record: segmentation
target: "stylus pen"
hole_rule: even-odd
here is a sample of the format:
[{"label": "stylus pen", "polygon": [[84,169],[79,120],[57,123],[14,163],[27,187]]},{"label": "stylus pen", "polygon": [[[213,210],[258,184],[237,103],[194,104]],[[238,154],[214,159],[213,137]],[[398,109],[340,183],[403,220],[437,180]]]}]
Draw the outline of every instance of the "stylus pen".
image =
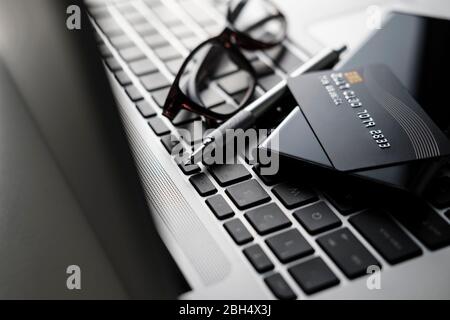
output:
[{"label": "stylus pen", "polygon": [[[226,137],[232,135],[226,135],[227,130],[241,129],[244,130],[252,127],[259,118],[272,108],[274,104],[279,98],[283,96],[287,89],[287,80],[283,80],[262,96],[244,108],[209,134],[203,140],[203,144],[194,151],[189,157],[185,164],[195,164],[201,161],[203,156],[203,150],[217,141],[227,144]],[[317,71],[332,68],[339,60],[340,56],[348,47],[344,46],[338,49],[326,48],[310,59],[292,73],[289,77],[296,77],[306,72]],[[214,148],[218,146],[211,146]]]}]

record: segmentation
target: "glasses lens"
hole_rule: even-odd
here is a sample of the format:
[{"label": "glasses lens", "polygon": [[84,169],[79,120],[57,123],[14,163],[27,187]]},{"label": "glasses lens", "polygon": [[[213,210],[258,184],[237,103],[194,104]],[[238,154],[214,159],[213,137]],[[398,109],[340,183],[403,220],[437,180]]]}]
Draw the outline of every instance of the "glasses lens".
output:
[{"label": "glasses lens", "polygon": [[280,42],[286,37],[286,22],[284,17],[279,16],[279,11],[271,1],[267,0],[231,0],[229,6],[228,21],[233,25],[235,29],[245,34],[253,39],[269,44],[275,44]]},{"label": "glasses lens", "polygon": [[204,45],[191,57],[183,74],[180,79],[180,88],[183,93],[206,110],[211,110],[217,114],[217,120],[224,120],[249,101],[254,90],[255,85],[255,81],[252,75],[242,66],[242,62],[232,55],[229,50],[225,50],[220,44],[215,44],[212,42]]}]

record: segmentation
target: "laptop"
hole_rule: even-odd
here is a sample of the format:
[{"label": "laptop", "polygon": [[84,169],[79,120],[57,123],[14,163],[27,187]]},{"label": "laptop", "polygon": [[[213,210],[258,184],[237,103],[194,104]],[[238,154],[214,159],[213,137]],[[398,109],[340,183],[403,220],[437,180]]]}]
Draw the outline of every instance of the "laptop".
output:
[{"label": "laptop", "polygon": [[[178,165],[171,154],[172,138],[180,129],[193,130],[198,116],[184,112],[171,122],[160,115],[168,90],[186,55],[200,42],[220,32],[224,25],[227,2],[218,0],[186,0],[86,1],[87,14],[83,15],[82,29],[77,31],[57,26],[66,22],[69,1],[0,1],[2,75],[11,103],[10,113],[23,120],[24,126],[37,141],[28,147],[29,139],[17,140],[21,130],[7,125],[11,151],[41,150],[26,154],[29,161],[24,167],[36,178],[29,180],[29,197],[20,204],[33,204],[40,219],[21,218],[15,226],[28,226],[17,242],[14,233],[2,235],[11,243],[1,249],[0,256],[18,257],[5,267],[7,290],[0,291],[1,297],[62,298],[290,299],[341,299],[450,298],[448,270],[450,266],[449,167],[439,176],[427,200],[397,200],[392,208],[385,208],[385,199],[375,199],[359,186],[337,181],[305,181],[295,167],[281,168],[279,175],[265,176],[243,156],[239,156],[237,164],[210,167]],[[369,5],[382,17],[392,3],[367,1],[348,1],[337,5],[332,1],[304,2],[284,0],[275,3],[288,15],[289,35],[280,49],[256,52],[248,57],[259,69],[256,97],[262,95],[326,45],[348,43],[351,49],[341,65],[351,64],[354,53],[375,30],[360,25],[367,18]],[[212,101],[211,108],[236,109],[235,98],[242,90],[238,71],[224,63],[216,80],[221,99]],[[444,3],[406,5],[400,1],[396,10],[443,17],[450,17],[450,7]],[[86,276],[81,290],[67,290],[65,268],[71,264],[78,265]],[[37,269],[41,275],[32,286],[15,270],[21,261],[25,270]],[[274,126],[290,111],[282,106],[263,125]],[[44,176],[36,175],[37,163],[46,164]],[[197,141],[183,141],[182,145],[193,146]],[[41,241],[24,241],[24,235]],[[38,154],[35,166],[29,158]],[[336,27],[357,32],[339,32]],[[48,212],[61,212],[59,216]]]}]

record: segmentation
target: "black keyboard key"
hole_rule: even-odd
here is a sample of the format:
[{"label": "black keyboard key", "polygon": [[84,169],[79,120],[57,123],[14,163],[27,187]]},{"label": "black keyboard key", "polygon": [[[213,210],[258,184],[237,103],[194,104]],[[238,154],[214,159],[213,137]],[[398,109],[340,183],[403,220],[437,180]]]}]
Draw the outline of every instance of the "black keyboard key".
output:
[{"label": "black keyboard key", "polygon": [[97,19],[97,23],[99,27],[107,36],[111,37],[123,34],[124,33],[119,25],[115,20],[115,19],[111,17],[107,17],[105,18]]},{"label": "black keyboard key", "polygon": [[180,135],[184,141],[191,145],[195,145],[196,143],[200,143],[203,139],[203,137],[207,129],[207,127],[204,122],[200,121],[193,121],[195,122],[190,122],[177,126]]},{"label": "black keyboard key", "polygon": [[254,68],[256,72],[257,77],[263,77],[274,73],[274,71],[271,67],[261,60],[259,59],[257,59],[251,62],[251,63]]},{"label": "black keyboard key", "polygon": [[266,240],[267,244],[281,262],[286,263],[306,256],[311,254],[315,251],[308,242],[303,237],[298,230],[292,229],[279,234],[274,236]]},{"label": "black keyboard key", "polygon": [[218,85],[226,92],[230,95],[233,95],[243,91],[247,89],[249,85],[249,80],[248,76],[245,72],[241,71],[234,73],[218,80]]},{"label": "black keyboard key", "polygon": [[336,285],[340,282],[339,280],[321,258],[317,257],[294,266],[289,268],[289,272],[294,279],[299,285],[305,293],[312,294]]},{"label": "black keyboard key", "polygon": [[173,125],[178,126],[188,123],[198,120],[200,120],[200,116],[196,113],[190,112],[186,110],[181,110],[172,121]]},{"label": "black keyboard key", "polygon": [[149,125],[152,129],[156,135],[160,136],[165,135],[170,133],[170,129],[167,126],[162,119],[155,117],[148,121]]},{"label": "black keyboard key", "polygon": [[189,180],[200,195],[204,197],[207,196],[211,195],[217,192],[217,190],[206,174],[202,173],[196,175],[191,177]]},{"label": "black keyboard key", "polygon": [[167,40],[160,34],[158,33],[154,33],[144,38],[144,41],[153,49],[169,44]]},{"label": "black keyboard key", "polygon": [[318,200],[317,196],[310,188],[297,186],[291,183],[283,183],[271,189],[273,192],[288,209],[292,209]]},{"label": "black keyboard key", "polygon": [[279,273],[276,273],[264,279],[264,280],[266,284],[272,292],[278,299],[285,300],[291,300],[296,298],[296,295],[289,286],[284,279]]},{"label": "black keyboard key", "polygon": [[143,97],[142,95],[137,88],[133,85],[130,85],[126,87],[125,90],[130,99],[135,102],[143,99]]},{"label": "black keyboard key", "polygon": [[222,165],[215,165],[210,167],[209,169],[212,175],[219,184],[220,186],[225,187],[229,186],[236,183],[249,179],[251,175],[245,167],[241,164],[226,164]]},{"label": "black keyboard key", "polygon": [[251,235],[242,222],[238,219],[234,219],[230,221],[229,221],[224,224],[224,226],[227,231],[233,239],[238,245],[241,245],[252,241],[253,239],[252,235]]},{"label": "black keyboard key", "polygon": [[411,205],[404,208],[399,212],[394,212],[395,217],[418,239],[428,248],[432,250],[443,248],[450,244],[450,225],[440,215],[427,205],[423,204],[417,204],[415,205]]},{"label": "black keyboard key", "polygon": [[143,15],[141,13],[137,12],[133,12],[132,14],[129,14],[125,16],[126,20],[132,25],[138,25],[144,23],[148,22],[147,21]]},{"label": "black keyboard key", "polygon": [[214,73],[212,77],[216,79],[235,72],[239,70],[239,69],[235,63],[230,59],[228,55],[222,55],[221,60],[216,62],[217,61],[213,61],[218,64],[214,67],[213,71]]},{"label": "black keyboard key", "polygon": [[160,140],[168,152],[172,155],[173,151],[174,153],[174,148],[179,145],[180,141],[174,136],[170,134],[165,136]]},{"label": "black keyboard key", "polygon": [[152,117],[156,115],[156,111],[154,109],[150,104],[150,103],[144,100],[140,101],[139,101],[136,105],[139,111],[144,118],[148,118]]},{"label": "black keyboard key", "polygon": [[118,9],[126,18],[131,16],[131,17],[135,16],[137,12],[135,8],[130,4],[125,3],[123,4],[118,4]]},{"label": "black keyboard key", "polygon": [[158,70],[154,64],[148,59],[140,59],[142,60],[135,61],[129,64],[129,66],[133,73],[137,75],[137,76],[141,76],[150,73],[152,73]]},{"label": "black keyboard key", "polygon": [[110,70],[114,72],[117,71],[121,70],[122,68],[116,58],[112,57],[108,57],[110,58],[105,59],[105,62],[107,66]]},{"label": "black keyboard key", "polygon": [[122,70],[121,70],[117,72],[116,71],[115,76],[117,80],[120,84],[122,86],[126,86],[131,84],[132,82],[128,75]]},{"label": "black keyboard key", "polygon": [[196,36],[190,36],[192,37],[188,37],[181,39],[181,41],[184,47],[189,50],[193,50],[196,47],[201,43],[201,39],[200,39]]},{"label": "black keyboard key", "polygon": [[[237,105],[240,105],[241,103],[244,99],[247,93],[246,91],[242,91],[242,92],[235,94],[232,97],[234,101],[235,101]],[[255,91],[253,95],[250,99],[251,102],[255,100],[260,97],[259,93]]]},{"label": "black keyboard key", "polygon": [[122,57],[125,61],[129,62],[140,59],[145,57],[144,53],[137,47],[135,46],[129,48],[121,49],[119,52]]},{"label": "black keyboard key", "polygon": [[262,273],[266,272],[273,269],[275,267],[259,245],[256,244],[249,247],[244,250],[243,251],[244,254],[256,270],[257,272]]},{"label": "black keyboard key", "polygon": [[420,255],[422,251],[402,229],[389,217],[385,214],[374,210],[370,210],[352,217],[348,220],[363,236],[389,263],[394,264],[401,262]]},{"label": "black keyboard key", "polygon": [[236,107],[232,106],[231,104],[225,103],[218,106],[211,108],[212,111],[220,113],[225,115],[230,114],[236,111]]},{"label": "black keyboard key", "polygon": [[434,205],[438,208],[443,208],[450,207],[450,178],[449,176],[445,176],[438,179],[431,189],[430,195],[430,199],[433,205]]},{"label": "black keyboard key", "polygon": [[257,208],[250,211],[245,214],[245,217],[259,234],[263,235],[288,227],[292,224],[290,221],[276,204],[272,203],[261,207]]},{"label": "black keyboard key", "polygon": [[262,174],[260,165],[256,165],[254,168],[254,170],[265,185],[270,186],[272,186],[276,184],[280,181],[280,177],[277,175],[266,175]]},{"label": "black keyboard key", "polygon": [[264,91],[268,91],[283,80],[279,75],[275,74],[272,74],[258,79],[258,84],[261,86]]},{"label": "black keyboard key", "polygon": [[373,256],[360,242],[350,231],[348,228],[343,228],[323,236],[317,239],[318,243],[349,279],[353,279],[366,274],[368,266],[381,266],[380,264]]},{"label": "black keyboard key", "polygon": [[234,213],[232,209],[226,201],[222,196],[218,194],[206,200],[206,203],[208,206],[213,212],[216,217],[220,220],[228,219],[234,215]]},{"label": "black keyboard key", "polygon": [[102,6],[96,6],[95,1],[94,4],[88,8],[90,15],[92,15],[95,20],[101,19],[103,18],[110,17],[110,14],[107,8]]},{"label": "black keyboard key", "polygon": [[151,92],[157,90],[170,86],[170,83],[168,79],[162,74],[158,72],[157,72],[141,77],[140,79],[143,85],[146,90]]},{"label": "black keyboard key", "polygon": [[209,89],[202,91],[200,95],[204,106],[208,107],[206,108],[211,108],[222,104],[225,102],[224,98],[220,96],[216,89],[210,88]]},{"label": "black keyboard key", "polygon": [[152,96],[154,100],[160,108],[163,108],[164,104],[169,92],[170,88],[166,88],[161,90],[152,92]]},{"label": "black keyboard key", "polygon": [[136,32],[143,37],[156,33],[156,29],[151,25],[148,23],[143,23],[134,26]]},{"label": "black keyboard key", "polygon": [[133,46],[134,44],[134,43],[126,34],[114,37],[113,36],[110,40],[112,45],[117,49],[122,49]]},{"label": "black keyboard key", "polygon": [[299,222],[310,234],[314,235],[334,228],[338,227],[342,224],[338,217],[334,214],[327,204],[323,202],[321,202],[296,211],[294,214],[294,216]]},{"label": "black keyboard key", "polygon": [[271,57],[275,64],[279,66],[284,72],[290,74],[302,65],[304,62],[288,49],[285,47],[277,47],[265,52]]},{"label": "black keyboard key", "polygon": [[155,50],[155,54],[163,61],[168,61],[176,58],[180,58],[182,56],[181,55],[173,46],[169,45],[168,46],[160,47],[156,49]]},{"label": "black keyboard key", "polygon": [[105,58],[112,57],[112,54],[108,47],[104,44],[100,44],[99,46],[99,50],[102,57]]},{"label": "black keyboard key", "polygon": [[256,180],[250,180],[233,186],[227,189],[226,192],[227,194],[238,208],[242,210],[258,205],[262,203],[270,201],[270,197],[265,191],[259,184]]},{"label": "black keyboard key", "polygon": [[166,65],[167,69],[169,70],[172,75],[177,75],[184,61],[183,57],[179,59],[175,59],[167,62]]},{"label": "black keyboard key", "polygon": [[450,219],[450,210],[448,210],[445,212],[445,216],[448,218],[446,219]]},{"label": "black keyboard key", "polygon": [[339,185],[329,187],[324,190],[324,194],[331,203],[341,214],[346,215],[356,212],[363,209],[363,205],[360,200],[366,198],[358,193],[358,191],[348,187]]},{"label": "black keyboard key", "polygon": [[182,23],[181,24],[174,26],[170,28],[171,32],[178,38],[183,38],[185,37],[194,35],[194,34],[189,28],[186,24]]},{"label": "black keyboard key", "polygon": [[244,49],[245,50],[241,50],[243,54],[247,59],[248,60],[251,62],[257,59],[258,59],[258,57],[255,51],[253,50],[249,51]]},{"label": "black keyboard key", "polygon": [[217,23],[213,20],[210,20],[210,22],[208,26],[203,29],[211,36],[216,36],[223,30],[223,26],[219,24],[215,24]]},{"label": "black keyboard key", "polygon": [[150,3],[151,8],[158,18],[167,26],[172,26],[176,25],[181,24],[180,20],[169,8],[164,5],[158,5],[158,3],[153,3],[150,1],[146,1]]},{"label": "black keyboard key", "polygon": [[179,164],[179,167],[185,175],[191,175],[200,172],[201,170],[199,166],[195,164],[186,164],[188,165],[183,164]]}]

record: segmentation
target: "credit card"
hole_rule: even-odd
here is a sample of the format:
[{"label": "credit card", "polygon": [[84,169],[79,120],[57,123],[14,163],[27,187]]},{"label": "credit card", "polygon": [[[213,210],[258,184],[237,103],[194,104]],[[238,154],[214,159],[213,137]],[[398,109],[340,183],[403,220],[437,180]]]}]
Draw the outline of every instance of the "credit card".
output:
[{"label": "credit card", "polygon": [[[320,154],[316,161],[309,153],[306,160],[342,171],[352,171],[393,165],[408,162],[450,155],[450,141],[415,100],[388,67],[384,65],[369,65],[360,68],[344,71],[331,71],[312,73],[293,78],[288,81],[289,88],[300,107],[301,115],[294,111],[295,115],[284,126],[291,128],[288,135],[292,135],[292,128],[298,127],[298,136],[289,139],[308,139],[310,142],[285,143],[289,137],[284,134],[280,143],[280,153],[303,159],[301,149],[293,150],[298,143],[303,150],[309,149],[308,145],[316,144],[314,155]],[[283,125],[274,133],[279,134],[283,131]]]}]

